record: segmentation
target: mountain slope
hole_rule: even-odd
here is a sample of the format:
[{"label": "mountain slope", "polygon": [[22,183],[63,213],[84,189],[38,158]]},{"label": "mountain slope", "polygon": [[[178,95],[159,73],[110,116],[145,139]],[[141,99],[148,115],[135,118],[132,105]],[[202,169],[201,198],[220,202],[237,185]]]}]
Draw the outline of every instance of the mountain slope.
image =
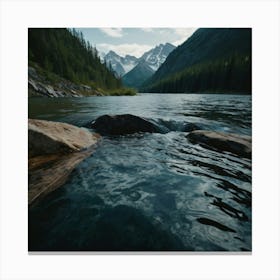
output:
[{"label": "mountain slope", "polygon": [[190,38],[172,52],[153,76],[144,84],[145,90],[155,92],[167,92],[212,91],[242,91],[251,92],[251,29],[247,28],[200,28]]},{"label": "mountain slope", "polygon": [[49,74],[53,73],[76,84],[85,84],[95,88],[99,88],[105,90],[110,90],[122,88],[122,84],[106,66],[101,63],[95,48],[92,48],[90,44],[84,40],[82,34],[75,31],[64,28],[28,28],[28,61],[30,65],[36,64]]},{"label": "mountain slope", "polygon": [[169,43],[161,44],[150,50],[144,53],[139,59],[139,63],[129,72],[125,74],[122,78],[123,83],[127,86],[138,88],[149,78],[154,74],[154,73],[166,59],[170,52],[176,47]]},{"label": "mountain slope", "polygon": [[152,76],[154,72],[150,67],[147,62],[143,61],[141,61],[129,72],[125,75],[122,78],[123,83],[127,86],[136,88],[140,87],[143,83],[145,81]]},{"label": "mountain slope", "polygon": [[119,55],[113,51],[109,51],[104,57],[103,59],[108,67],[111,67],[115,73],[117,77],[121,77],[135,67],[138,62],[138,60],[136,57],[129,55],[125,55],[127,56],[123,57]]},{"label": "mountain slope", "polygon": [[151,69],[155,72],[166,59],[167,57],[175,48],[176,47],[169,43],[165,43],[167,44],[161,44],[150,50],[144,53],[139,59],[139,61],[145,61]]}]

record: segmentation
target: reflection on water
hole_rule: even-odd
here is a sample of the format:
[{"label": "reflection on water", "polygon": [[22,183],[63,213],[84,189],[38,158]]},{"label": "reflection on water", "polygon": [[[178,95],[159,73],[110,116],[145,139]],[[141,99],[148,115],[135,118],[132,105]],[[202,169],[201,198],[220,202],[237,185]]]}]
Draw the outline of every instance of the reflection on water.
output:
[{"label": "reflection on water", "polygon": [[194,145],[186,139],[185,125],[193,124],[202,129],[209,129],[251,135],[251,97],[230,95],[144,94],[134,97],[101,97],[50,99],[35,98],[29,100],[29,117],[68,122],[81,127],[102,114],[118,114],[129,113],[145,117],[166,128],[165,134],[147,133],[116,137],[103,137],[94,154],[79,165],[71,175],[65,186],[50,195],[29,213],[29,249],[34,250],[150,250],[251,251],[251,160],[237,157],[229,153],[222,153],[205,149],[198,145]]}]

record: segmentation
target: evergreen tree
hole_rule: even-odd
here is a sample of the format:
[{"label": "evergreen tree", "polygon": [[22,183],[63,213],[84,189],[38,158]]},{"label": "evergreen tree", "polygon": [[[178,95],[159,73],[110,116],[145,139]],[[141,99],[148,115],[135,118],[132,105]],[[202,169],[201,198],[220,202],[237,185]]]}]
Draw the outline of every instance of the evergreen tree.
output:
[{"label": "evergreen tree", "polygon": [[46,70],[54,73],[76,83],[88,84],[97,88],[99,87],[105,89],[117,89],[123,87],[120,79],[116,78],[112,71],[106,67],[106,65],[101,63],[98,53],[95,47],[93,48],[90,43],[85,41],[82,32],[79,32],[74,29],[58,28],[29,28],[28,33],[28,54],[29,62],[34,62]]}]

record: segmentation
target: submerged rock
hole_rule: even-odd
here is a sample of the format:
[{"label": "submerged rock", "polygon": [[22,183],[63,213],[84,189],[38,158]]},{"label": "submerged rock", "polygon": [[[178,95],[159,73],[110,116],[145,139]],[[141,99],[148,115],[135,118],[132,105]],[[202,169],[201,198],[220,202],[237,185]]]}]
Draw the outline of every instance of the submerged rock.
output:
[{"label": "submerged rock", "polygon": [[28,159],[29,184],[28,201],[29,205],[33,205],[37,201],[60,186],[63,185],[72,171],[80,162],[91,154],[92,154],[94,148],[93,145],[98,141],[100,137],[98,134],[94,134],[83,128],[79,128],[68,124],[48,121],[29,119],[28,130]]},{"label": "submerged rock", "polygon": [[157,126],[145,119],[134,115],[128,114],[124,114],[122,115],[104,115],[98,118],[90,124],[90,127],[95,129],[99,133],[107,135],[120,135],[131,134],[139,132],[151,132],[149,133],[157,132],[161,132]]},{"label": "submerged rock", "polygon": [[237,155],[248,158],[251,158],[251,137],[249,136],[233,134],[219,132],[202,130],[197,130],[189,133],[187,137],[192,142],[197,143],[205,147],[210,149],[214,149],[220,151],[225,151],[230,152]]}]

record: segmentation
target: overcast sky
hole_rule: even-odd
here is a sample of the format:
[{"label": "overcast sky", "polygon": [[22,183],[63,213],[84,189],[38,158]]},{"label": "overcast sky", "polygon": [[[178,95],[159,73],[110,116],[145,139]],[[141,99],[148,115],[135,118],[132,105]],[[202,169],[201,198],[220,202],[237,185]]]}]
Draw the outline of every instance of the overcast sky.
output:
[{"label": "overcast sky", "polygon": [[146,51],[154,47],[159,44],[168,42],[173,44],[173,45],[177,46],[183,42],[192,35],[196,28],[76,28],[76,30],[81,30],[86,40],[90,42],[93,46],[95,45],[99,52],[104,52],[106,53],[110,50],[112,50],[119,54],[123,56],[127,54],[133,55],[139,57]]}]

